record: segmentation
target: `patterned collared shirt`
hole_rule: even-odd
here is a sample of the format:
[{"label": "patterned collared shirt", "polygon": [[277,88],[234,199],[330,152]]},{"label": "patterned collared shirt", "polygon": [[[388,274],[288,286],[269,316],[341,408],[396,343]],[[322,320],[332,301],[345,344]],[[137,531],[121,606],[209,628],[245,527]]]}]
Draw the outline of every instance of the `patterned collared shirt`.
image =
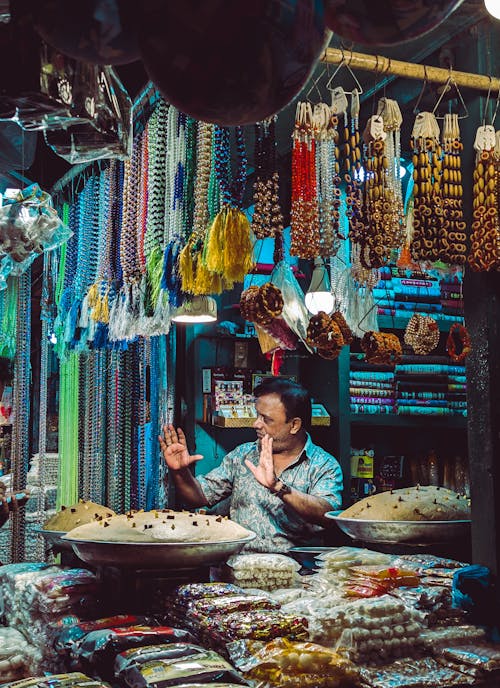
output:
[{"label": "patterned collared shirt", "polygon": [[[220,465],[205,475],[196,477],[210,506],[228,498],[230,518],[256,533],[257,537],[245,547],[245,551],[270,552],[286,552],[293,546],[314,545],[320,542],[321,526],[309,523],[301,517],[281,499],[259,483],[243,462],[248,459],[256,466],[259,461],[258,442],[241,444],[224,457]],[[332,510],[340,508],[343,483],[341,467],[334,457],[313,443],[308,434],[306,443],[302,452],[295,462],[282,471],[280,478],[289,486],[301,492],[324,499],[331,504]]]}]

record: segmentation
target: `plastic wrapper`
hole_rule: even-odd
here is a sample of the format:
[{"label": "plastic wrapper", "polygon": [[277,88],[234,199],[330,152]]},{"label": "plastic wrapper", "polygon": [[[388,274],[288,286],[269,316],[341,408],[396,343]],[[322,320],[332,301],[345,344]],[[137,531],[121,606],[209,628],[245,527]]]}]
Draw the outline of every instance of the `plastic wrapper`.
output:
[{"label": "plastic wrapper", "polygon": [[271,597],[277,602],[281,605],[284,605],[294,603],[305,595],[305,591],[301,586],[296,588],[279,588],[274,590],[270,592]]},{"label": "plastic wrapper", "polygon": [[435,649],[434,655],[438,660],[442,658],[456,665],[471,667],[475,668],[480,672],[500,672],[500,645],[495,646],[484,643],[468,643],[454,646],[442,646]]},{"label": "plastic wrapper", "polygon": [[244,680],[227,661],[215,652],[190,644],[182,643],[175,643],[171,645],[164,645],[148,646],[137,649],[131,649],[118,655],[114,664],[116,678],[131,688],[158,688],[188,684],[193,681],[202,684],[224,681],[234,684],[245,684]]},{"label": "plastic wrapper", "polygon": [[0,627],[0,683],[11,681],[15,681],[29,675],[30,658],[32,651],[29,644],[21,633],[16,629],[9,627]]},{"label": "plastic wrapper", "polygon": [[397,587],[406,586],[417,586],[420,580],[414,571],[392,566],[369,565],[367,566],[354,566],[349,568],[349,577],[346,582],[344,587],[346,595],[358,597],[373,597],[382,595]]},{"label": "plastic wrapper", "polygon": [[188,606],[187,613],[189,620],[195,620],[199,618],[210,617],[217,615],[224,615],[236,612],[243,612],[253,610],[268,609],[279,609],[279,603],[264,595],[230,595],[217,598],[199,599],[194,601]]},{"label": "plastic wrapper", "polygon": [[307,328],[309,321],[309,314],[304,302],[304,294],[297,281],[290,266],[283,260],[278,262],[273,271],[270,280],[275,286],[279,288],[282,294],[284,303],[281,316],[291,330],[296,334],[310,352],[312,350],[307,343]]},{"label": "plastic wrapper", "polygon": [[238,641],[229,645],[228,649],[231,660],[244,673],[245,677],[259,685],[269,685],[287,688],[337,688],[357,685],[358,672],[352,663],[332,650],[310,642],[293,642],[283,638],[279,638],[264,644],[251,641]]},{"label": "plastic wrapper", "polygon": [[227,562],[230,569],[233,581],[244,588],[259,588],[265,590],[294,586],[299,580],[298,572],[300,568],[300,564],[290,557],[280,554],[262,554],[243,554],[230,557]]},{"label": "plastic wrapper", "polygon": [[422,627],[413,611],[387,594],[378,598],[360,601],[356,604],[337,609],[336,618],[330,622],[336,623],[332,630],[338,634],[336,649],[355,662],[378,663],[402,656],[414,656],[421,651],[420,635]]},{"label": "plastic wrapper", "polygon": [[420,618],[430,627],[442,622],[457,618],[456,610],[452,608],[452,600],[450,587],[444,586],[418,586],[411,588],[401,587],[391,591],[391,595],[398,598],[407,606],[416,610],[420,613]]},{"label": "plastic wrapper", "polygon": [[52,205],[52,200],[49,194],[41,190],[37,184],[32,184],[21,191],[8,203],[0,207],[0,255],[4,255],[0,264],[0,274],[4,280],[11,274],[18,275],[25,271],[31,264],[37,255],[57,247],[66,241],[72,234],[68,227],[61,221]]},{"label": "plastic wrapper", "polygon": [[458,688],[474,685],[475,681],[473,677],[467,676],[447,667],[442,666],[433,658],[428,657],[417,659],[403,659],[396,661],[389,665],[376,668],[360,667],[360,674],[363,681],[362,685],[371,688]]},{"label": "plastic wrapper", "polygon": [[70,672],[72,673],[52,674],[48,676],[32,677],[4,685],[10,688],[109,688],[108,684],[101,681],[93,679],[79,672]]},{"label": "plastic wrapper", "polygon": [[121,628],[129,626],[150,623],[149,619],[133,615],[118,615],[91,621],[81,621],[77,620],[74,624],[61,626],[56,630],[54,629],[52,640],[52,646],[57,654],[61,656],[66,656],[73,650],[80,640],[93,631],[111,628]]},{"label": "plastic wrapper", "polygon": [[72,658],[80,662],[83,668],[93,674],[95,673],[106,678],[112,676],[113,670],[113,665],[116,655],[128,649],[140,647],[147,645],[186,642],[191,642],[195,639],[187,630],[163,626],[152,627],[140,625],[136,626],[111,628],[92,631],[86,635],[72,651]]},{"label": "plastic wrapper", "polygon": [[472,625],[460,625],[443,628],[430,629],[421,633],[420,639],[426,649],[431,650],[440,646],[451,644],[462,644],[479,641],[486,638],[486,631],[482,628]]},{"label": "plastic wrapper", "polygon": [[332,576],[337,578],[339,574],[347,576],[347,572],[350,567],[362,565],[366,566],[371,565],[390,565],[391,561],[391,556],[385,554],[357,547],[344,546],[332,550],[319,555],[316,559],[320,568],[320,574],[323,578]]},{"label": "plastic wrapper", "polygon": [[73,568],[50,573],[37,579],[34,584],[38,594],[36,599],[38,608],[41,614],[52,615],[73,611],[81,615],[86,612],[90,615],[97,609],[100,590],[100,584],[95,574],[86,569]]},{"label": "plastic wrapper", "polygon": [[217,582],[210,582],[208,583],[193,583],[180,585],[174,590],[173,599],[177,604],[186,604],[191,601],[196,599],[217,597],[227,595],[242,594],[242,588],[229,583]]},{"label": "plastic wrapper", "polygon": [[419,570],[423,570],[437,568],[455,569],[467,566],[467,564],[456,560],[445,558],[430,554],[423,553],[421,554],[410,554],[398,556],[393,562],[393,566],[400,566],[406,568],[410,567]]},{"label": "plastic wrapper", "polygon": [[307,619],[275,610],[264,610],[231,613],[214,619],[207,618],[200,623],[200,635],[205,643],[222,650],[226,642],[233,640],[246,638],[260,640],[270,640],[276,637],[286,637],[296,640],[308,640]]}]

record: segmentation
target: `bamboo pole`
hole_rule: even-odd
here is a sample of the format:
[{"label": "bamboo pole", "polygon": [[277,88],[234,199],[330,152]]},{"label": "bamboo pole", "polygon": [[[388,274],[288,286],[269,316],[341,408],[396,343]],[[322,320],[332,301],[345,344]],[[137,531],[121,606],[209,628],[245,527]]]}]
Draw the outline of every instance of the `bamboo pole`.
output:
[{"label": "bamboo pole", "polygon": [[382,76],[390,75],[430,82],[445,84],[451,79],[457,86],[471,88],[482,91],[496,93],[500,91],[500,79],[495,77],[446,69],[442,68],[400,61],[378,55],[372,55],[332,48],[327,48],[321,60],[326,63],[339,65],[343,63],[352,69],[356,69],[378,73]]}]

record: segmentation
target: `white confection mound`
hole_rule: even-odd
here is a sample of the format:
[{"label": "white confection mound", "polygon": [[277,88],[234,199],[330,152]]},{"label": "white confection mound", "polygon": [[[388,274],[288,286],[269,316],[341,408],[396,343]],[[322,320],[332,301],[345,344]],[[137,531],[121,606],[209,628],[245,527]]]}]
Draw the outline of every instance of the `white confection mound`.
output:
[{"label": "white confection mound", "polygon": [[465,520],[470,519],[470,500],[463,496],[446,488],[433,486],[416,486],[378,493],[357,502],[341,513],[341,518],[353,518],[369,520],[395,521],[400,520],[406,521]]},{"label": "white confection mound", "polygon": [[106,518],[115,515],[115,512],[109,508],[91,501],[82,499],[77,503],[66,507],[64,506],[44,524],[43,529],[62,532],[63,531],[67,532],[78,526],[89,523],[98,518]]},{"label": "white confection mound", "polygon": [[172,543],[177,542],[216,542],[238,540],[245,538],[250,532],[235,522],[225,517],[185,511],[180,512],[168,510],[138,511],[104,518],[75,528],[66,535],[65,539],[74,540],[118,542]]}]

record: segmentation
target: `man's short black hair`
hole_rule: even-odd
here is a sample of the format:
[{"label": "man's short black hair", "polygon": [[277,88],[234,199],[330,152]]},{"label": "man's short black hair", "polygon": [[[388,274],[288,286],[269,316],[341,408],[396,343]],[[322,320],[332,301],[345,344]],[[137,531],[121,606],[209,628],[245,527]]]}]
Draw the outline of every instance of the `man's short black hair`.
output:
[{"label": "man's short black hair", "polygon": [[311,400],[308,391],[298,383],[289,380],[285,378],[272,376],[265,378],[254,388],[254,396],[257,398],[270,394],[276,394],[280,399],[285,409],[286,419],[288,421],[296,417],[300,418],[302,422],[302,427],[307,431],[311,425]]}]

